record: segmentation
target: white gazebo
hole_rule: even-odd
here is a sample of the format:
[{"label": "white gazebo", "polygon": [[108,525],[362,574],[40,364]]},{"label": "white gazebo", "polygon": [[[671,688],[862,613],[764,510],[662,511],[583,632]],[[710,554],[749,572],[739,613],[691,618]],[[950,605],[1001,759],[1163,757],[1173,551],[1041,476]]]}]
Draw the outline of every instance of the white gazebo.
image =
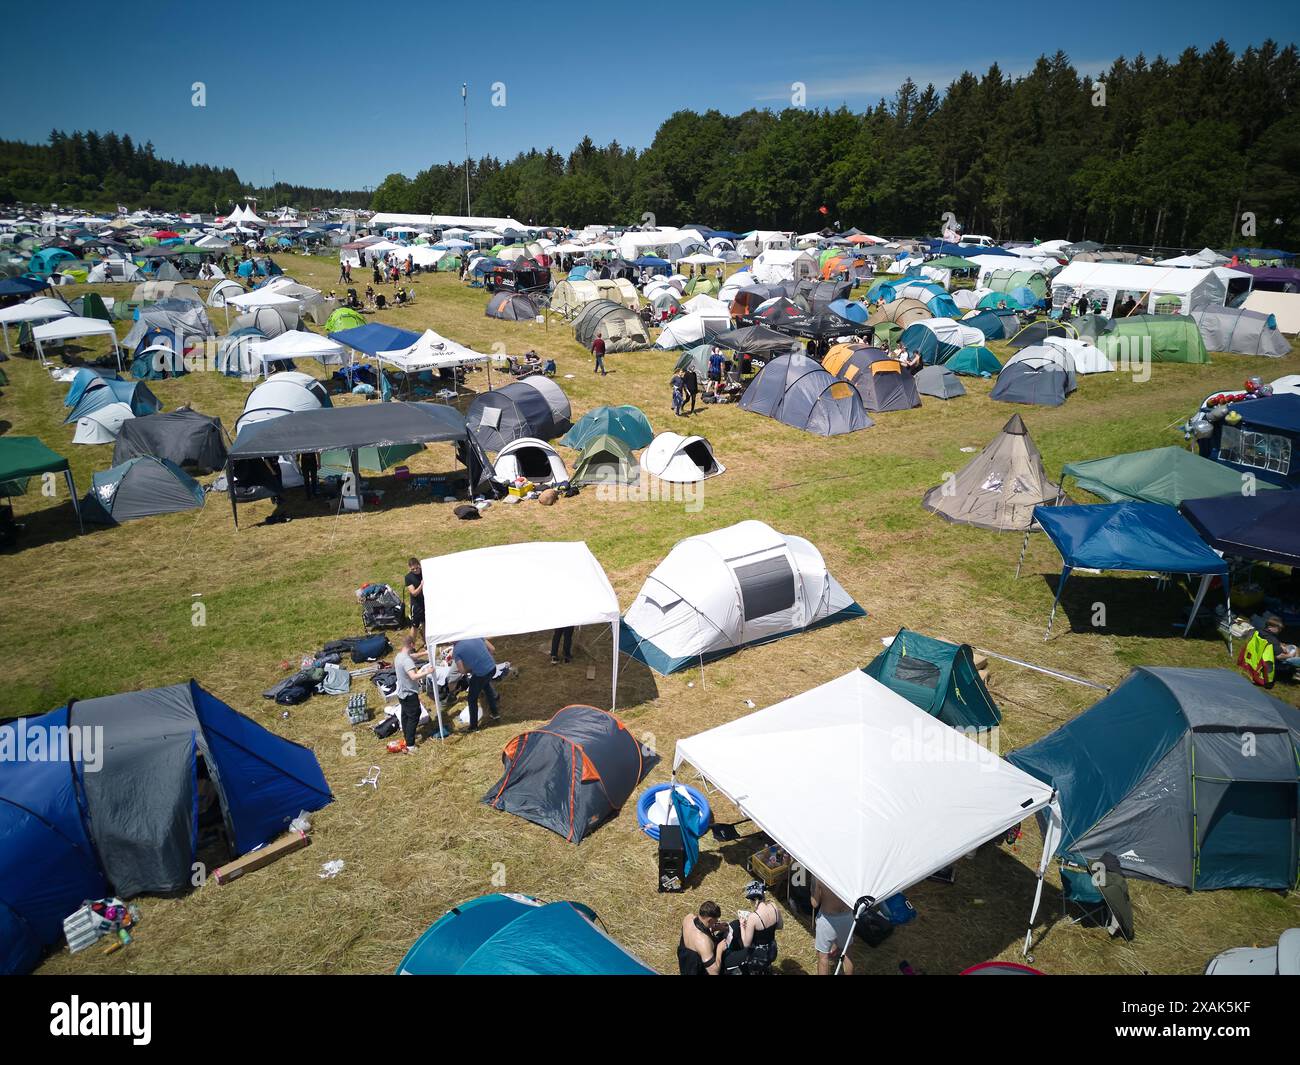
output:
[{"label": "white gazebo", "polygon": [[68,340],[93,336],[107,336],[111,338],[118,370],[122,371],[121,347],[113,325],[100,319],[80,317],[75,315],[56,319],[34,327],[32,333],[41,362],[46,365],[43,343],[63,343]]}]

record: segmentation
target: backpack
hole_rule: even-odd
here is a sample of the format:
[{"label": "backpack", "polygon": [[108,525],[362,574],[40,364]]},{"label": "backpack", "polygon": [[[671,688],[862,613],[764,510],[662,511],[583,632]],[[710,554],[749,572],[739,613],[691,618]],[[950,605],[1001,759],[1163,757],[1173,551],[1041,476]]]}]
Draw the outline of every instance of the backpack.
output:
[{"label": "backpack", "polygon": [[1238,656],[1238,665],[1255,685],[1267,688],[1273,687],[1276,677],[1276,666],[1274,646],[1255,629],[1248,641],[1244,644]]},{"label": "backpack", "polygon": [[379,659],[382,655],[391,649],[391,645],[386,635],[381,633],[355,640],[350,650],[351,659],[355,663],[362,663]]}]

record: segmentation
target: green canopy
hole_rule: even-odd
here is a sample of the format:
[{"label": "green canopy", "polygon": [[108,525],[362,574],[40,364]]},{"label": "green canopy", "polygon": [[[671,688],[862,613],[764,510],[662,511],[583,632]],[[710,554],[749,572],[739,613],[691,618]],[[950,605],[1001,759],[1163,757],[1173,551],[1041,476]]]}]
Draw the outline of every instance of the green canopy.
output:
[{"label": "green canopy", "polygon": [[77,492],[68,461],[51,450],[36,437],[28,436],[1,436],[0,441],[0,495],[10,496],[25,494],[29,478],[47,473],[60,473],[64,475],[79,522],[81,518]]},{"label": "green canopy", "polygon": [[939,258],[927,261],[924,265],[953,270],[964,270],[979,269],[979,264],[959,256],[951,255],[946,255]]},{"label": "green canopy", "polygon": [[[1243,494],[1243,482],[1241,472],[1178,447],[1171,446],[1068,464],[1063,468],[1062,481],[1069,476],[1075,477],[1079,487],[1112,503],[1134,501],[1178,506],[1183,500]],[[1255,487],[1261,489],[1273,489],[1279,487],[1260,480]]]},{"label": "green canopy", "polygon": [[[358,450],[358,468],[364,472],[377,473],[382,472],[424,449],[422,444],[390,444],[363,447]],[[320,471],[325,474],[346,474],[352,470],[349,451],[343,449],[333,449],[321,452]]]}]

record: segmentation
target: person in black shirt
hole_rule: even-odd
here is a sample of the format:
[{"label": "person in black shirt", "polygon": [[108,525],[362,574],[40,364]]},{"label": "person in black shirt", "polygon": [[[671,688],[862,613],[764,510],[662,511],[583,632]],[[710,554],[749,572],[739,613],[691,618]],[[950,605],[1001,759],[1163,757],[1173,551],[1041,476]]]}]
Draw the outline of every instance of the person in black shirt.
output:
[{"label": "person in black shirt", "polygon": [[411,557],[408,561],[408,572],[405,576],[404,583],[408,591],[409,604],[409,616],[414,637],[423,640],[422,633],[425,615],[424,585],[421,563],[417,558]]}]

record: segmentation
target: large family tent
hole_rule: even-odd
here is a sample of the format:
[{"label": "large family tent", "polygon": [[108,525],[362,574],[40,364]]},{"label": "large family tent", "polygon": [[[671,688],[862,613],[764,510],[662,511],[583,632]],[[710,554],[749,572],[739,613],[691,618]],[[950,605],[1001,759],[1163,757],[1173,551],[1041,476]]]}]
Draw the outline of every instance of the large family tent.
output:
[{"label": "large family tent", "polygon": [[706,341],[710,342],[714,336],[727,330],[730,324],[729,317],[724,319],[697,313],[685,313],[667,322],[655,342],[654,347],[663,350],[692,347]]},{"label": "large family tent", "polygon": [[912,375],[904,371],[900,363],[881,350],[864,344],[847,344],[834,346],[822,360],[821,365],[840,379],[849,382],[858,392],[865,410],[872,412],[884,412],[910,409],[921,406],[921,402],[916,383]]},{"label": "large family tent", "polygon": [[886,323],[897,325],[900,329],[904,329],[917,322],[934,317],[924,304],[914,299],[904,298],[892,301],[872,311],[868,317],[868,323],[879,330],[879,326]]},{"label": "large family tent", "polygon": [[1054,503],[1060,494],[1060,487],[1048,479],[1040,453],[1020,415],[1016,414],[1009,419],[997,437],[954,476],[926,493],[922,501],[923,507],[949,521],[997,531],[1026,531],[1034,528],[1034,507]]},{"label": "large family tent", "polygon": [[235,423],[235,436],[247,426],[275,418],[284,414],[333,407],[329,396],[321,382],[307,374],[294,371],[286,371],[272,375],[252,389],[245,403],[243,411]]},{"label": "large family tent", "polygon": [[941,364],[967,346],[983,344],[985,337],[981,331],[949,318],[932,318],[917,322],[905,328],[898,341],[908,352],[919,353],[926,364]]},{"label": "large family tent", "polygon": [[1015,295],[1018,301],[1021,294],[1018,290],[1027,289],[1032,297],[1031,305],[1041,300],[1046,296],[1048,290],[1047,279],[1040,273],[1035,271],[1001,268],[990,269],[986,267],[980,271],[979,286],[990,289],[993,293]]},{"label": "large family tent", "polygon": [[[242,855],[274,839],[300,812],[318,810],[333,799],[316,757],[310,750],[277,736],[191,681],[171,686],[77,701],[52,712],[0,726],[0,749],[29,749],[35,736],[56,759],[0,759],[0,929],[0,972],[25,972],[34,967],[45,949],[63,941],[63,920],[88,898],[174,892],[191,888],[195,857],[200,779],[205,776],[213,786],[233,853]],[[98,764],[87,762],[88,746],[68,739],[91,732],[100,737]]]},{"label": "large family tent", "polygon": [[665,432],[654,438],[642,456],[641,463],[647,472],[663,481],[671,483],[694,483],[725,473],[725,467],[718,462],[708,441],[701,436],[685,436],[671,432]]},{"label": "large family tent", "polygon": [[639,465],[629,445],[620,437],[610,434],[597,434],[584,444],[570,480],[574,486],[599,485],[636,485],[640,479]]},{"label": "large family tent", "polygon": [[1064,829],[1056,853],[1085,864],[1108,852],[1115,854],[1125,874],[1194,890],[1253,887],[1286,891],[1297,885],[1298,824],[1297,805],[1300,783],[1300,710],[1270,696],[1239,674],[1219,669],[1138,667],[1108,696],[1045,737],[1009,756],[1009,761],[1058,790]]},{"label": "large family tent", "polygon": [[1203,454],[1240,472],[1253,474],[1257,480],[1290,488],[1300,488],[1300,394],[1285,393],[1263,398],[1256,398],[1230,404],[1224,418],[1214,422],[1211,438],[1198,443]]},{"label": "large family tent", "polygon": [[[1079,487],[1109,502],[1136,501],[1177,506],[1186,499],[1231,495],[1239,498],[1243,496],[1244,482],[1239,472],[1176,446],[1159,448],[1066,464],[1062,472],[1062,486],[1068,476],[1076,478]],[[1255,487],[1261,490],[1278,487],[1260,481]]]},{"label": "large family tent", "polygon": [[1141,366],[1143,361],[1196,364],[1207,364],[1211,361],[1200,329],[1194,319],[1186,315],[1152,314],[1131,316],[1113,320],[1093,340],[1096,347],[1120,367]]},{"label": "large family tent", "polygon": [[527,819],[576,844],[599,825],[619,812],[641,779],[645,768],[640,743],[617,717],[607,711],[583,705],[570,705],[560,710],[542,727],[516,735],[502,752],[503,776],[483,797],[482,803]]},{"label": "large family tent", "polygon": [[124,423],[117,436],[113,457],[114,466],[133,458],[147,456],[166,460],[178,466],[187,466],[204,471],[218,470],[224,466],[227,452],[226,435],[220,419],[189,409],[138,417]]},{"label": "large family tent", "polygon": [[1241,308],[1219,307],[1194,311],[1190,314],[1198,326],[1207,350],[1249,355],[1282,357],[1291,353],[1291,345],[1279,328],[1275,316]]},{"label": "large family tent", "polygon": [[553,380],[538,374],[474,396],[466,415],[466,422],[485,450],[496,453],[512,440],[528,437],[549,441],[563,435],[570,427],[570,406],[567,396]]},{"label": "large family tent", "polygon": [[635,311],[639,306],[639,298],[635,288],[627,279],[600,280],[589,278],[578,280],[564,280],[558,283],[550,295],[549,304],[550,309],[572,319],[586,304],[596,300],[608,300]]},{"label": "large family tent", "polygon": [[1077,378],[1072,357],[1059,349],[1042,344],[1021,349],[1004,364],[990,393],[990,399],[1005,402],[1055,407],[1064,404],[1067,398],[1077,387]]},{"label": "large family tent", "polygon": [[491,294],[485,308],[485,316],[493,318],[512,321],[534,321],[539,313],[539,309],[530,296],[506,290],[502,290]]},{"label": "large family tent", "polygon": [[625,616],[620,638],[623,651],[663,675],[732,653],[742,647],[766,642],[828,624],[865,616],[865,612],[829,573],[818,549],[806,539],[780,533],[760,521],[748,520],[726,528],[680,540],[646,580]]},{"label": "large family tent", "polygon": [[523,437],[511,441],[501,448],[493,462],[497,481],[509,484],[520,478],[539,486],[567,483],[570,477],[563,461],[553,446],[544,440]]},{"label": "large family tent", "polygon": [[649,335],[637,312],[613,301],[600,299],[586,304],[581,308],[573,322],[575,340],[589,350],[597,336],[604,340],[606,353],[610,353],[643,349],[650,346]]},{"label": "large family tent", "polygon": [[656,975],[601,929],[595,912],[576,902],[545,903],[531,897],[514,894],[490,894],[458,905],[433,924],[410,948],[397,968],[397,975],[466,975],[611,976]]},{"label": "large family tent", "polygon": [[966,394],[966,389],[956,375],[945,366],[924,366],[913,378],[918,393],[946,400],[958,397]]},{"label": "large family tent", "polygon": [[946,724],[959,729],[986,729],[1000,725],[1001,715],[975,665],[973,651],[968,644],[956,644],[901,628],[886,649],[864,668],[865,672],[913,704]]},{"label": "large family tent", "polygon": [[86,521],[98,524],[113,525],[140,518],[201,508],[205,498],[202,486],[171,461],[150,456],[139,456],[93,474],[91,487],[81,505],[81,512]]},{"label": "large family tent", "polygon": [[750,383],[741,400],[741,407],[799,429],[824,436],[837,435],[867,428],[874,424],[867,415],[860,395],[853,385],[835,377],[814,360],[802,354],[783,355],[766,364],[755,380]]},{"label": "large family tent", "polygon": [[80,507],[75,482],[67,459],[55,453],[34,436],[13,436],[8,434],[0,436],[0,495],[8,497],[25,494],[30,478],[62,474],[80,523]]},{"label": "large family tent", "polygon": [[991,377],[997,375],[1002,367],[997,357],[986,347],[981,346],[967,346],[953,356],[944,364],[945,368],[956,374],[967,376]]},{"label": "large family tent", "polygon": [[596,407],[582,416],[563,437],[560,442],[563,446],[579,450],[597,436],[610,435],[617,437],[633,450],[647,446],[653,438],[653,432],[647,418],[639,408],[631,405],[609,406]]}]

